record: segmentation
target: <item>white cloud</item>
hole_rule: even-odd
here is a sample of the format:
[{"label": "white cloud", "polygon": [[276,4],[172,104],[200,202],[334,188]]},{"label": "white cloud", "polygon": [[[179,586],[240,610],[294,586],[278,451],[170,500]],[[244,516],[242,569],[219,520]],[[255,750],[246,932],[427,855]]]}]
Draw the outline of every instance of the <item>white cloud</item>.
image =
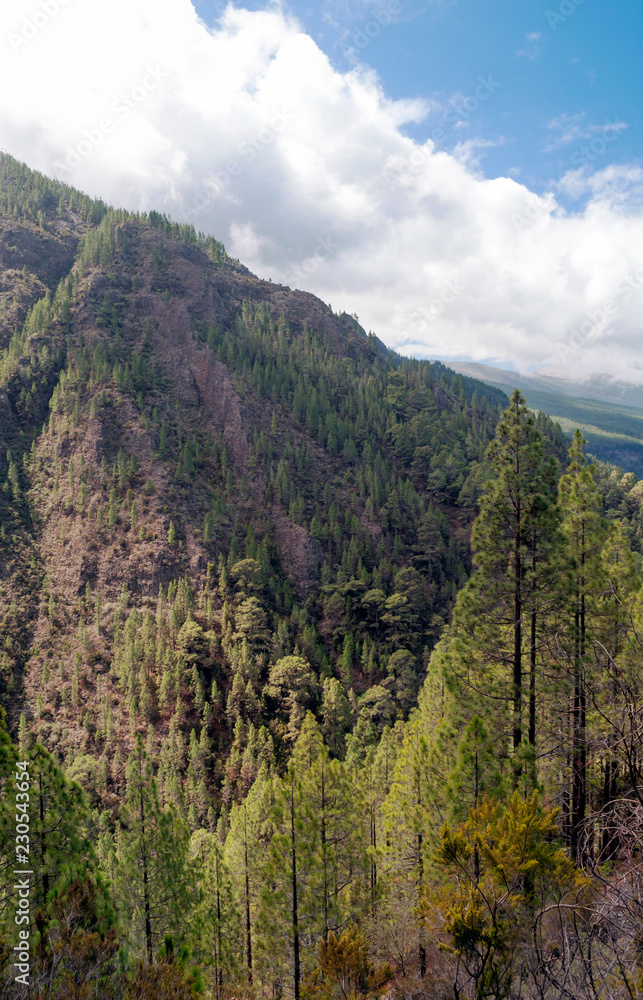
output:
[{"label": "white cloud", "polygon": [[532,43],[528,48],[517,50],[515,54],[518,58],[536,59],[540,54],[542,50],[540,45],[536,44],[542,39],[542,32],[531,32],[524,35],[528,42]]},{"label": "white cloud", "polygon": [[545,150],[547,152],[572,142],[580,138],[585,135],[586,127],[585,123],[586,113],[582,112],[574,115],[564,113],[551,120],[547,124],[547,130],[553,134]]},{"label": "white cloud", "polygon": [[547,130],[552,134],[544,151],[550,152],[581,140],[605,135],[608,142],[616,141],[620,133],[629,127],[628,123],[621,120],[599,124],[591,124],[586,121],[587,117],[585,111],[574,115],[564,113],[551,120],[547,125]]},{"label": "white cloud", "polygon": [[601,171],[592,171],[585,167],[566,172],[556,186],[556,190],[567,197],[576,200],[588,197],[592,199],[595,205],[599,203],[607,204],[613,212],[618,209],[630,215],[643,208],[643,168],[632,165],[612,165]]},{"label": "white cloud", "polygon": [[[16,43],[40,0],[16,0],[0,9],[0,146],[48,174],[80,145],[75,169],[56,168],[60,177],[120,205],[163,210],[225,240],[228,249],[263,277],[291,280],[352,313],[387,342],[425,355],[491,357],[523,367],[557,363],[577,374],[603,370],[631,377],[639,364],[643,282],[627,281],[643,264],[642,176],[633,168],[592,173],[587,167],[566,175],[560,190],[587,199],[582,213],[562,211],[554,193],[539,197],[512,178],[485,179],[475,160],[475,145],[462,143],[457,156],[438,150],[430,140],[421,146],[403,134],[404,124],[422,119],[430,104],[420,101],[390,101],[373,73],[360,66],[340,74],[298,25],[277,7],[255,13],[229,7],[211,31],[197,18],[188,0],[113,0],[108,7],[70,0],[23,44]],[[615,305],[605,323],[597,315],[612,298]],[[583,122],[561,122],[560,135],[579,127]]]}]

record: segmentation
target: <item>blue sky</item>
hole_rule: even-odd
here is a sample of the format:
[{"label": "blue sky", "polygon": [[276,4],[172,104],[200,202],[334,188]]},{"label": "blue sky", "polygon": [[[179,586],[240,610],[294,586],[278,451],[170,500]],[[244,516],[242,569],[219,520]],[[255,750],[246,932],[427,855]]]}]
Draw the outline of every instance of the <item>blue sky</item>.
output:
[{"label": "blue sky", "polygon": [[494,0],[338,0],[229,3],[193,0],[110,0],[108,6],[70,0],[16,0],[0,6],[0,146],[34,167],[124,208],[161,210],[223,240],[228,250],[262,278],[315,293],[334,308],[354,313],[388,345],[408,354],[470,360],[573,377],[603,373],[643,382],[643,140],[641,129],[643,11],[639,0]]},{"label": "blue sky", "polygon": [[[354,0],[315,4],[293,0],[284,7],[292,12],[340,71],[346,71],[357,58],[376,69],[388,94],[395,99],[418,97],[433,99],[450,109],[439,108],[423,122],[405,131],[419,142],[438,134],[442,148],[451,150],[466,138],[490,144],[477,147],[481,168],[487,177],[514,176],[540,193],[554,183],[570,168],[586,162],[601,170],[610,164],[643,160],[641,97],[643,93],[643,6],[639,0],[584,0],[577,7],[572,0],[548,4],[539,0],[462,0],[428,3],[417,0],[397,0],[367,4]],[[196,0],[195,9],[207,24],[213,24],[226,5],[208,0]],[[480,75],[501,84],[483,103],[475,100]],[[243,2],[249,10],[261,10],[266,4]]]}]

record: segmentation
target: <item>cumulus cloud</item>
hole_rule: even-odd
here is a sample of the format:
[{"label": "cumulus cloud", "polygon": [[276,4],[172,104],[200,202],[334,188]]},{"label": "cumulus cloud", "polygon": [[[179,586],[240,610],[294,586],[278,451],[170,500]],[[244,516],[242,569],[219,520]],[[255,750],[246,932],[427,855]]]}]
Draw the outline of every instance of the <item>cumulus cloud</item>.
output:
[{"label": "cumulus cloud", "polygon": [[405,136],[405,125],[422,120],[431,108],[427,101],[390,101],[375,74],[362,65],[338,73],[305,31],[277,5],[252,12],[228,6],[212,28],[200,21],[188,0],[115,0],[101,7],[78,0],[16,0],[0,10],[0,146],[33,166],[120,205],[136,209],[157,208],[215,235],[259,275],[313,291],[335,307],[355,313],[388,344],[409,353],[494,360],[522,368],[555,365],[580,376],[596,370],[643,379],[638,353],[643,295],[643,216],[640,203],[643,180],[634,168],[593,173],[585,167],[564,177],[560,190],[584,198],[584,208],[573,214],[562,210],[559,191],[539,196],[512,178],[485,179],[470,145],[455,155]]}]

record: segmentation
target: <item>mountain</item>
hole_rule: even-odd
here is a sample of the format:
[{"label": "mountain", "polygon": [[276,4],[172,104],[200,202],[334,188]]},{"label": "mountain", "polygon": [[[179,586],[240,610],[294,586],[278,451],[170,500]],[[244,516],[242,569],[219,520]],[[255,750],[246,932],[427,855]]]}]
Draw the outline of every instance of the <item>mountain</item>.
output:
[{"label": "mountain", "polygon": [[538,391],[549,394],[616,404],[643,410],[643,386],[624,382],[605,375],[595,375],[585,381],[578,381],[537,372],[529,375],[474,362],[447,362],[450,368],[470,377],[511,388]]},{"label": "mountain", "polygon": [[[5,348],[0,359],[0,455],[2,683],[14,726],[20,713],[48,747],[70,763],[80,753],[111,761],[116,746],[123,761],[136,734],[150,727],[159,754],[178,712],[184,732],[201,731],[205,712],[220,762],[209,778],[211,805],[217,806],[237,720],[261,730],[285,753],[301,722],[298,710],[285,710],[268,694],[272,665],[285,655],[303,655],[314,671],[306,704],[322,715],[331,678],[347,704],[341,740],[362,712],[375,721],[409,713],[430,651],[448,618],[455,594],[469,571],[468,533],[487,472],[484,455],[506,396],[438,365],[395,356],[347,314],[337,315],[315,296],[260,280],[227,254],[222,244],[153,213],[143,216],[109,209],[4,157],[0,161],[2,310]],[[135,651],[155,621],[167,629],[143,667]],[[401,643],[410,656],[402,676],[389,663]],[[105,784],[108,798],[122,778],[117,771]]]},{"label": "mountain", "polygon": [[[0,155],[0,848],[0,993],[6,997],[213,998],[269,996],[324,1000],[510,995],[514,983],[534,983],[533,995],[595,997],[595,982],[610,982],[611,996],[627,1000],[640,978],[640,919],[627,907],[640,896],[638,791],[641,786],[640,584],[643,541],[642,482],[604,463],[588,466],[578,437],[570,457],[562,428],[515,395],[442,365],[398,357],[347,313],[336,314],[315,296],[258,279],[216,240],[152,211],[143,215],[110,208]],[[622,419],[618,405],[601,401],[602,419]],[[26,884],[33,919],[22,929]]]},{"label": "mountain", "polygon": [[449,367],[466,376],[480,379],[488,385],[508,392],[512,388],[520,388],[531,407],[541,411],[560,424],[566,433],[572,434],[577,427],[581,429],[592,453],[600,460],[634,473],[640,478],[643,474],[643,387],[597,375],[583,382],[560,378],[544,374],[525,375],[477,363],[449,362]]}]

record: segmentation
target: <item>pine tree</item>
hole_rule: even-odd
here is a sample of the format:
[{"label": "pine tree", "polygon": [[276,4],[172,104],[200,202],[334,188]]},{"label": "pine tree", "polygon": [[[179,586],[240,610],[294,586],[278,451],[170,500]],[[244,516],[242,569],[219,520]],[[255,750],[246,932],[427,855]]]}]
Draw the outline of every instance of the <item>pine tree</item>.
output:
[{"label": "pine tree", "polygon": [[172,808],[162,809],[158,797],[152,769],[139,734],[126,768],[126,792],[110,865],[115,887],[116,899],[123,913],[127,915],[128,937],[137,951],[145,955],[149,964],[153,963],[155,953],[165,934],[170,933],[179,942],[185,934],[190,890],[190,872],[187,863],[187,830]]},{"label": "pine tree", "polygon": [[235,979],[243,960],[237,944],[243,940],[241,916],[234,899],[231,877],[224,860],[223,850],[216,834],[201,829],[194,833],[190,841],[191,864],[195,866],[194,875],[196,894],[196,901],[192,939],[195,945],[195,954],[201,966],[212,967],[214,986],[214,993],[218,1000],[227,984]]},{"label": "pine tree", "polygon": [[[458,599],[454,615],[454,657],[461,662],[460,674],[474,649],[475,671],[474,690],[486,692],[492,700],[504,696],[511,707],[509,723],[513,753],[514,784],[521,778],[525,756],[530,763],[528,781],[533,785],[535,780],[536,680],[541,638],[545,631],[545,613],[557,596],[563,560],[556,495],[556,470],[554,460],[545,458],[541,437],[520,392],[516,390],[496,429],[496,436],[488,450],[488,459],[497,477],[488,484],[472,534],[474,573]],[[529,675],[527,729],[525,735],[525,674]],[[495,709],[496,725],[503,722]]]},{"label": "pine tree", "polygon": [[268,820],[273,798],[273,784],[264,765],[242,805],[233,804],[229,818],[229,830],[225,842],[224,859],[232,878],[234,897],[242,919],[243,961],[246,977],[251,984],[255,979],[256,966],[257,922],[261,894],[264,884],[263,873],[266,861],[266,833],[270,836]]},{"label": "pine tree", "polygon": [[351,716],[350,706],[340,682],[335,677],[324,678],[321,711],[323,722],[322,728],[325,741],[333,755],[339,758],[343,758],[345,754],[345,735],[350,728]]},{"label": "pine tree", "polygon": [[[67,778],[54,759],[42,745],[38,744],[21,756],[26,760],[29,777],[29,821],[30,865],[34,872],[35,889],[33,902],[44,909],[53,890],[59,891],[76,878],[83,879],[97,868],[97,863],[87,831],[88,814],[85,796],[80,786]],[[16,775],[11,772],[5,787],[1,831],[1,840],[12,842],[12,849],[15,854]],[[10,763],[15,757],[11,744],[0,740],[0,767]]]},{"label": "pine tree", "polygon": [[328,747],[324,744],[320,729],[312,714],[308,713],[292,754],[291,762],[300,783],[302,799],[314,817],[314,822],[307,824],[305,851],[312,854],[311,872],[306,879],[309,914],[306,938],[320,937],[327,942],[330,931],[340,929],[347,920],[358,921],[368,909],[368,832],[364,824],[363,791],[358,775],[341,761],[330,759]]},{"label": "pine tree", "polygon": [[543,973],[543,952],[552,950],[551,941],[544,940],[542,916],[555,901],[579,891],[582,884],[571,861],[555,842],[556,833],[555,810],[540,808],[535,792],[525,801],[516,791],[505,805],[484,797],[459,827],[444,826],[436,856],[442,883],[423,892],[419,913],[445,960],[443,995],[499,998],[513,995],[518,981],[522,982],[535,943],[541,960],[535,979]]},{"label": "pine tree", "polygon": [[403,723],[398,723],[395,730],[385,726],[378,746],[369,748],[360,775],[360,796],[365,808],[365,817],[368,827],[367,839],[369,846],[368,853],[371,918],[375,919],[378,914],[379,902],[386,889],[386,880],[381,878],[381,861],[386,849],[391,847],[390,825],[385,814],[384,805],[390,793],[399,746],[404,730]]},{"label": "pine tree", "polygon": [[598,612],[597,603],[602,586],[600,558],[606,535],[606,527],[601,515],[601,499],[595,483],[592,468],[585,459],[583,448],[585,443],[580,430],[576,432],[569,456],[569,472],[560,479],[559,488],[564,527],[572,569],[572,589],[564,650],[571,675],[571,687],[569,712],[571,752],[571,784],[568,814],[569,840],[573,859],[580,862],[585,855],[583,836],[587,798],[587,699],[592,687],[590,662],[589,625]]},{"label": "pine tree", "polygon": [[262,940],[263,961],[271,965],[277,981],[290,980],[295,1000],[299,1000],[303,975],[302,940],[310,922],[311,901],[307,888],[314,864],[313,859],[318,836],[319,820],[303,792],[302,783],[292,766],[285,777],[274,781],[274,802],[269,816],[273,831],[262,876],[261,905],[258,923]]},{"label": "pine tree", "polygon": [[451,805],[450,814],[456,822],[465,820],[469,809],[476,809],[485,795],[499,799],[506,790],[497,763],[495,749],[482,719],[475,714],[464,730],[460,739],[454,764],[449,775],[447,792]]},{"label": "pine tree", "polygon": [[[415,900],[415,906],[421,900],[425,884],[427,864],[427,816],[435,813],[435,789],[437,782],[432,767],[430,742],[423,730],[421,719],[417,717],[408,724],[403,743],[396,760],[390,792],[384,805],[385,823],[387,834],[386,866],[388,877],[398,884],[404,883],[407,896]],[[426,937],[421,927],[417,939],[418,972],[421,979],[426,973]]]}]

